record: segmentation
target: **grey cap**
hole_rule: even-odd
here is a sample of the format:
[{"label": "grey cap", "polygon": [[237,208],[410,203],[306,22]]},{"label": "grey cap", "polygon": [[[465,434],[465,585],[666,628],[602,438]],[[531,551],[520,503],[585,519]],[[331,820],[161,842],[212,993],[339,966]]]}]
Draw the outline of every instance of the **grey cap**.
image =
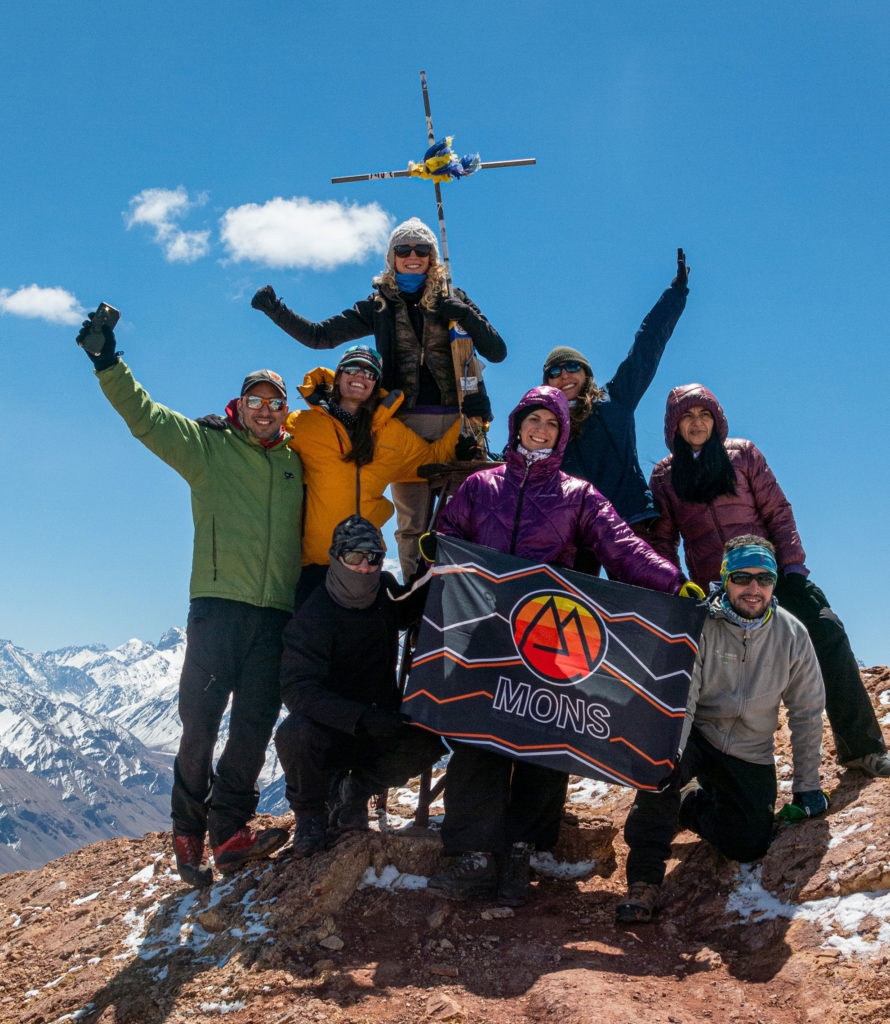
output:
[{"label": "grey cap", "polygon": [[246,392],[256,385],[264,382],[272,384],[280,393],[285,400],[287,399],[287,394],[285,382],[280,375],[268,369],[261,369],[252,372],[245,377],[241,389],[240,395],[243,397]]}]

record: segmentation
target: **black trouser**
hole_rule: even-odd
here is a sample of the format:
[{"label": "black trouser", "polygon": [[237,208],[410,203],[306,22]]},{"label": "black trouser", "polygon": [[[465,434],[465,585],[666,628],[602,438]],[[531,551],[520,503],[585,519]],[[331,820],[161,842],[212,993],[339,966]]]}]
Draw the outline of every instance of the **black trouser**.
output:
[{"label": "black trouser", "polygon": [[568,780],[568,774],[455,741],[447,771],[444,796],[445,812],[442,835],[445,852],[450,855],[474,851],[500,854],[507,852],[513,842],[528,842],[540,850],[550,850],[557,843]]},{"label": "black trouser", "polygon": [[303,715],[292,713],[283,720],[275,734],[276,751],[285,773],[287,801],[297,816],[315,816],[323,812],[332,772],[349,769],[357,786],[369,796],[389,787],[404,785],[409,779],[422,773],[447,752],[440,736],[405,724],[394,739],[384,741],[352,735],[321,724]]},{"label": "black trouser", "polygon": [[301,570],[301,574],[295,591],[294,612],[297,612],[316,587],[325,583],[328,565],[313,564],[304,565]]},{"label": "black trouser", "polygon": [[789,577],[780,576],[775,592],[778,603],[805,625],[815,650],[822,674],[826,693],[826,712],[834,735],[838,761],[842,763],[886,748],[871,700],[862,682],[857,663],[842,622],[831,608],[822,590],[809,580],[798,575],[798,579],[789,581]]},{"label": "black trouser", "polygon": [[[203,837],[208,829],[211,846],[218,846],[243,826],[254,814],[260,797],[257,782],[280,707],[279,673],[282,648],[281,635],[291,613],[218,598],[197,598],[191,602],[187,626],[187,646],[179,688],[179,710],[183,733],[175,763],[171,807],[174,831]],[[220,725],[230,694],[232,698],[228,740],[213,772],[212,756]]]},{"label": "black trouser", "polygon": [[[672,840],[679,824],[712,843],[729,859],[745,862],[757,859],[766,852],[772,834],[777,787],[774,765],[748,762],[718,751],[693,728],[673,783],[662,793],[639,791],[625,823],[624,837],[629,849],[626,872],[628,884],[641,881],[660,885],[664,878],[666,862],[670,856]],[[680,788],[695,777],[703,787],[684,801],[680,820]]]}]

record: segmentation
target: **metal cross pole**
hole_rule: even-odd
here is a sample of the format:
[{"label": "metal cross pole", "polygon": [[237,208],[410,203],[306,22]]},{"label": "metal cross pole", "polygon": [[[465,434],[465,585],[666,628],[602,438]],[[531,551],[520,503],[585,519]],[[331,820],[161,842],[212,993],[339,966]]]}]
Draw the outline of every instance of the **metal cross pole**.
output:
[{"label": "metal cross pole", "polygon": [[[453,290],[450,267],[450,259],[448,251],[441,187],[439,181],[434,181],[440,237],[442,245],[442,260],[446,273],[449,296]],[[331,178],[332,184],[412,176],[410,170],[396,170]],[[428,89],[425,70],[421,70],[420,74],[429,144],[432,146],[436,140],[433,128]],[[536,164],[535,158],[524,158],[514,160],[482,162],[477,169],[501,168]]]}]

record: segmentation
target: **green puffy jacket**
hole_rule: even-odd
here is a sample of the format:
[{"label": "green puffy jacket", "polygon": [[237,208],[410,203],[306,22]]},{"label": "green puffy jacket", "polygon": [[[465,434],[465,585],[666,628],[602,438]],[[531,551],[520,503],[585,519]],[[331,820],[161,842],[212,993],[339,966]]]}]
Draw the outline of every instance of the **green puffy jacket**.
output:
[{"label": "green puffy jacket", "polygon": [[300,521],[302,501],[302,466],[298,455],[287,446],[288,434],[281,443],[267,447],[245,430],[214,431],[200,427],[194,421],[153,401],[122,361],[97,374],[106,397],[128,425],[132,434],[185,479],[191,490],[194,536],[190,598],[216,597],[290,611],[301,566]]}]

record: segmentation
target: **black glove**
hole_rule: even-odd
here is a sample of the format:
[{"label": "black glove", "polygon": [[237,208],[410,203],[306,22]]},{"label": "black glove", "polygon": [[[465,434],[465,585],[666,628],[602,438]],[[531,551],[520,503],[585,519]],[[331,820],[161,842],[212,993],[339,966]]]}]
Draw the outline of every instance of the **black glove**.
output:
[{"label": "black glove", "polygon": [[783,586],[787,591],[792,592],[800,596],[804,596],[808,588],[807,586],[808,578],[805,574],[798,572],[783,572],[782,579]]},{"label": "black glove", "polygon": [[691,268],[687,267],[685,254],[682,248],[678,248],[677,253],[677,273],[675,277],[671,282],[671,286],[679,290],[684,290],[688,284],[688,279]]},{"label": "black glove", "polygon": [[474,391],[464,396],[461,408],[464,415],[471,417],[479,418],[488,423],[493,420],[492,410],[490,400],[487,394],[482,391]]},{"label": "black glove", "polygon": [[[116,351],[116,340],[112,329],[106,325],[102,325],[101,331],[105,339],[101,350],[97,355],[85,348],[85,353],[92,362],[97,372],[104,370],[118,362],[118,355]],[[87,320],[83,321],[82,327],[77,336],[76,340],[79,346],[92,331],[92,312]]]},{"label": "black glove", "polygon": [[251,301],[251,306],[269,315],[273,320],[283,305],[282,301],[277,297],[275,292],[271,285],[267,285],[257,291],[254,295]]},{"label": "black glove", "polygon": [[454,296],[446,296],[441,299],[437,308],[437,313],[449,321],[456,321],[462,324],[468,319],[474,319],[474,313],[467,303]]},{"label": "black glove", "polygon": [[209,414],[194,420],[201,427],[218,431],[223,431],[231,429],[231,425],[227,419],[216,414]]},{"label": "black glove", "polygon": [[470,461],[484,459],[484,453],[480,446],[475,438],[467,435],[461,435],[456,444],[456,461]]},{"label": "black glove", "polygon": [[437,534],[433,531],[426,532],[419,538],[418,545],[420,553],[424,561],[431,564],[435,561],[437,549]]},{"label": "black glove", "polygon": [[364,711],[357,722],[357,733],[368,736],[373,739],[384,740],[392,739],[398,734],[405,719],[400,713],[371,707]]}]

